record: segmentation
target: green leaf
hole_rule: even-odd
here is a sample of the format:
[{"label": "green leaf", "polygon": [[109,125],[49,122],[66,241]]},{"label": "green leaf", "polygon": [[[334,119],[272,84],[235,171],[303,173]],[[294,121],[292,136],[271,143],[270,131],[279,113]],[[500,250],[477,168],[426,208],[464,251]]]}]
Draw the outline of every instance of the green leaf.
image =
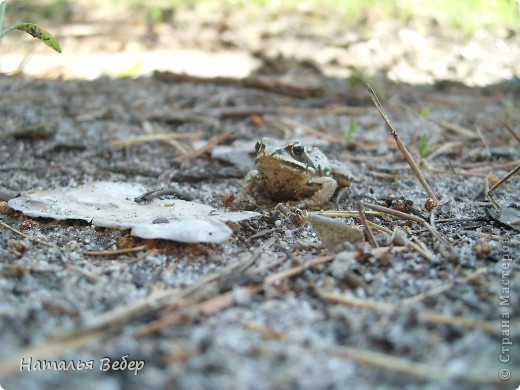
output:
[{"label": "green leaf", "polygon": [[346,143],[350,142],[351,139],[355,132],[356,132],[357,126],[356,122],[354,118],[351,118],[349,122],[349,127],[348,132],[345,138]]},{"label": "green leaf", "polygon": [[61,54],[61,48],[58,42],[54,36],[47,31],[41,27],[33,23],[21,23],[13,26],[9,29],[15,29],[27,32],[29,34],[35,38],[39,39],[48,46]]},{"label": "green leaf", "polygon": [[421,158],[424,158],[425,156],[429,145],[428,144],[428,137],[427,135],[423,135],[420,137],[419,146],[419,154]]},{"label": "green leaf", "polygon": [[425,106],[421,111],[420,115],[422,118],[426,118],[430,114],[430,110],[428,106]]},{"label": "green leaf", "polygon": [[351,140],[355,132],[356,132],[357,126],[356,122],[354,118],[351,118],[349,122],[348,129],[347,129],[342,125],[340,126],[340,130],[344,137],[345,144],[348,144]]}]

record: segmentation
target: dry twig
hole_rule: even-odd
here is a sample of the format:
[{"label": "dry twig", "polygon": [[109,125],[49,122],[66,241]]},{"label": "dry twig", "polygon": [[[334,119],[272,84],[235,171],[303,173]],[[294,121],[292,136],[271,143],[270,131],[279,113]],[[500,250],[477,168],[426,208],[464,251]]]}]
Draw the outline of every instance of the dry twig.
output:
[{"label": "dry twig", "polygon": [[[490,321],[480,320],[455,316],[451,316],[432,310],[420,310],[418,315],[431,323],[442,325],[448,325],[457,326],[465,328],[479,329],[486,332],[494,334],[500,334],[500,330],[496,324]],[[322,299],[343,305],[367,309],[375,311],[390,312],[410,308],[410,305],[406,305],[400,306],[384,302],[379,302],[351,297],[345,295],[335,294],[320,290],[318,294]]]},{"label": "dry twig", "polygon": [[[460,381],[480,383],[490,383],[503,384],[504,382],[498,378],[497,369],[481,368],[473,368],[467,369],[462,373],[455,372],[448,368],[431,365],[432,364],[414,362],[408,359],[398,357],[394,355],[371,351],[353,347],[343,346],[331,348],[331,352],[341,356],[346,357],[363,364],[399,373],[422,380],[434,380],[438,381],[454,379]],[[520,370],[514,368],[511,372],[510,384],[520,381]]]},{"label": "dry twig", "polygon": [[158,134],[151,134],[138,136],[119,138],[115,138],[109,141],[109,145],[116,147],[126,147],[147,142],[156,141],[168,141],[180,139],[193,139],[198,137],[198,134],[169,133],[160,133]]},{"label": "dry twig", "polygon": [[401,140],[398,134],[391,124],[375,92],[369,84],[367,84],[367,87],[372,100],[378,111],[385,122],[399,149],[406,161],[429,196],[431,198],[438,204],[437,198],[431,189],[429,185],[422,174],[420,169],[409,152],[404,144]]},{"label": "dry twig", "polygon": [[198,157],[207,152],[213,147],[218,144],[230,137],[231,133],[230,131],[227,131],[214,137],[209,140],[201,147],[197,149],[192,152],[179,157],[179,161],[185,161],[194,158]]},{"label": "dry twig", "polygon": [[36,238],[33,238],[20,231],[13,227],[7,224],[2,221],[0,221],[0,225],[4,226],[6,228],[27,239],[48,247],[56,247],[56,245],[46,242]]},{"label": "dry twig", "polygon": [[142,251],[147,249],[147,245],[143,245],[134,247],[108,251],[95,251],[97,250],[84,251],[83,254],[87,256],[111,257],[115,257],[131,253],[134,253]]},{"label": "dry twig", "polygon": [[[72,332],[58,333],[44,344],[25,349],[5,360],[0,363],[0,376],[6,375],[18,369],[22,358],[30,356],[34,359],[51,359],[69,350],[82,347],[115,334],[132,321],[148,313],[150,314],[167,308],[171,310],[193,307],[199,304],[201,297],[196,296],[209,284],[219,280],[244,267],[250,266],[263,251],[274,243],[274,239],[269,239],[260,247],[253,252],[245,255],[242,259],[219,271],[202,278],[191,286],[184,289],[172,289],[155,293],[150,296],[126,306],[120,307],[103,315],[94,323],[84,328]],[[152,322],[149,327],[157,327],[157,322]],[[186,311],[180,312],[185,320]],[[204,302],[202,302],[199,310],[204,308]],[[217,297],[211,299],[222,299]],[[178,319],[180,314],[176,314]]]},{"label": "dry twig", "polygon": [[459,125],[452,123],[440,120],[436,120],[431,118],[428,118],[428,120],[438,125],[454,132],[465,137],[472,139],[480,139],[480,136],[476,133]]},{"label": "dry twig", "polygon": [[[418,294],[414,296],[403,299],[403,303],[408,304],[416,303],[425,299],[426,298],[441,294],[448,290],[452,289],[456,282],[451,282],[440,286],[436,287],[424,292]],[[471,273],[457,283],[465,283],[476,278],[487,271],[488,271],[487,267],[482,267]]]},{"label": "dry twig", "polygon": [[492,191],[493,192],[505,182],[508,180],[515,174],[520,170],[520,164],[510,171],[501,179],[488,190],[486,194],[488,197],[491,196]]},{"label": "dry twig", "polygon": [[370,208],[374,210],[401,218],[407,219],[418,223],[425,227],[430,233],[442,243],[447,246],[451,248],[451,245],[447,239],[443,236],[433,227],[427,222],[423,219],[417,216],[392,209],[382,206],[371,204],[364,202],[359,203],[364,207]]},{"label": "dry twig", "polygon": [[357,208],[360,220],[363,226],[369,242],[373,248],[375,248],[379,247],[372,231],[365,216],[364,211],[362,206],[358,201],[357,204]]}]

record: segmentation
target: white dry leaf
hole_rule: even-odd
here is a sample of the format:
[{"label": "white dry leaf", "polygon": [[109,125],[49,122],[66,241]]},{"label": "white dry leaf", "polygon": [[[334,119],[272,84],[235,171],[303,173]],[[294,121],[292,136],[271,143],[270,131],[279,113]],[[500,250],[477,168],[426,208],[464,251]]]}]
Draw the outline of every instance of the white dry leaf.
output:
[{"label": "white dry leaf", "polygon": [[51,218],[59,220],[72,219],[86,220],[96,226],[120,229],[131,229],[131,234],[142,238],[153,239],[163,239],[191,243],[203,242],[212,243],[223,242],[231,237],[232,231],[224,222],[229,221],[236,222],[258,216],[258,213],[245,211],[237,212],[224,212],[203,204],[174,199],[155,199],[146,204],[138,204],[133,200],[148,191],[142,185],[133,183],[98,182],[75,188],[61,188],[31,193],[9,200],[8,205],[12,208],[20,211],[29,216]]}]

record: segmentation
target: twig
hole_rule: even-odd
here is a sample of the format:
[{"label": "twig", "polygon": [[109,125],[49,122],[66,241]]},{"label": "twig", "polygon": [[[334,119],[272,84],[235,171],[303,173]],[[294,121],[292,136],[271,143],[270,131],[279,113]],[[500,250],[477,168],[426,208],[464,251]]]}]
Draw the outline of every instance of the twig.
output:
[{"label": "twig", "polygon": [[274,283],[277,281],[295,276],[314,266],[332,261],[335,258],[332,256],[324,256],[322,257],[318,257],[304,264],[290,268],[288,269],[272,275],[269,275],[264,281],[264,285],[269,285]]},{"label": "twig", "polygon": [[440,155],[448,151],[453,148],[458,147],[464,147],[464,143],[461,141],[454,141],[452,142],[448,142],[440,146],[435,150],[430,153],[429,154],[425,159],[429,162],[430,162],[435,158]]},{"label": "twig", "polygon": [[[330,348],[330,351],[340,356],[346,357],[363,364],[403,374],[412,377],[424,380],[433,380],[440,381],[454,379],[461,381],[480,383],[493,383],[502,384],[505,382],[500,380],[497,374],[498,369],[482,368],[473,368],[465,369],[463,373],[458,373],[448,368],[436,366],[425,363],[420,363],[393,355],[352,347],[343,346]],[[520,379],[520,370],[514,368],[511,372],[510,383],[517,383]]]},{"label": "twig", "polygon": [[419,253],[424,257],[429,260],[432,260],[435,256],[424,244],[415,237],[411,237],[415,242],[410,241],[408,244],[409,246]]},{"label": "twig", "polygon": [[506,121],[502,120],[500,122],[519,144],[520,142],[520,136],[517,135],[509,125]]},{"label": "twig", "polygon": [[[352,211],[317,211],[315,212],[309,212],[309,214],[314,214],[327,216],[332,217],[342,217],[347,216],[360,218],[359,213]],[[434,256],[430,251],[419,243],[418,244],[408,241],[407,245],[427,259],[431,260]],[[377,230],[392,235],[393,231],[383,226],[381,226],[371,221],[367,220],[366,219],[367,225]],[[374,215],[379,216],[383,213],[379,212],[371,211],[364,210],[364,215]]]},{"label": "twig", "polygon": [[108,142],[109,145],[115,147],[125,147],[146,142],[155,141],[169,141],[175,139],[192,139],[197,137],[197,134],[170,133],[161,133],[159,134],[154,134],[137,136],[120,138],[114,138]]},{"label": "twig", "polygon": [[[407,245],[427,259],[431,260],[434,256],[428,249],[424,247],[424,244],[423,244],[414,237],[411,237],[418,242],[417,243],[417,244],[411,241],[407,240]],[[371,221],[367,221],[369,226],[373,227],[375,229],[383,232],[389,234],[393,234],[395,233],[391,230],[385,227],[379,225]]]},{"label": "twig", "polygon": [[373,102],[390,131],[397,145],[399,150],[402,154],[412,170],[423,187],[430,197],[438,204],[437,198],[426,181],[420,169],[402,141],[396,131],[391,124],[375,92],[372,87],[368,84],[366,84],[370,95]]},{"label": "twig", "polygon": [[[163,141],[175,148],[177,152],[181,155],[185,155],[193,151],[193,147],[189,143],[181,141],[179,137]],[[150,136],[153,136],[161,134],[166,134],[162,126],[155,122],[144,120],[142,123],[142,127],[145,133]],[[200,131],[198,128],[192,135],[193,139],[192,140],[198,139],[200,136]],[[209,118],[215,121],[218,123],[218,121],[211,118]],[[181,132],[176,134],[182,134]]]},{"label": "twig", "polygon": [[[446,291],[450,290],[455,284],[455,282],[451,282],[444,285],[433,288],[429,290],[407,298],[403,299],[403,303],[407,304],[411,304],[416,303],[425,299],[426,298],[441,294]],[[457,283],[465,283],[476,278],[482,274],[488,271],[488,267],[482,267],[471,273]]]},{"label": "twig", "polygon": [[[432,230],[430,231],[434,231],[437,236],[441,237],[441,235],[437,230],[435,223],[436,219],[436,211],[439,209],[435,208],[431,211],[430,218],[430,226]],[[438,204],[438,206],[444,205],[444,204],[448,203],[448,199],[447,198],[443,196],[440,200]]]},{"label": "twig", "polygon": [[97,250],[84,251],[83,254],[87,256],[113,257],[115,257],[126,254],[139,252],[147,249],[147,245],[140,245],[142,246],[137,246],[135,247],[109,251],[95,251]]},{"label": "twig", "polygon": [[508,180],[515,174],[520,170],[520,164],[510,171],[501,179],[488,190],[486,194],[487,196],[491,196],[492,191],[493,192],[505,182]]},{"label": "twig", "polygon": [[[181,311],[177,310],[157,320],[145,325],[134,333],[134,337],[141,337],[158,331],[168,326],[186,321],[187,316],[202,315],[207,315],[212,314],[230,306],[235,302],[234,291],[228,291],[226,292],[198,303],[194,303],[190,305],[186,304],[182,305],[185,310]],[[291,268],[269,276],[262,283],[254,285],[243,286],[244,291],[251,295],[255,294],[263,290],[266,286],[274,283],[280,280],[292,277],[304,271],[313,266],[331,261],[335,257],[329,256],[316,258],[305,264]]]},{"label": "twig", "polygon": [[364,229],[367,236],[368,240],[373,248],[375,248],[379,247],[372,231],[364,214],[364,211],[362,206],[358,201],[357,204],[357,208],[360,220],[365,229]]},{"label": "twig", "polygon": [[271,339],[280,340],[284,339],[288,333],[275,330],[271,326],[267,326],[259,322],[247,321],[245,324],[248,330],[253,331]]},{"label": "twig", "polygon": [[[321,215],[324,216],[334,218],[352,217],[359,218],[359,214],[358,211],[342,210],[330,210],[328,211],[309,211],[309,214]],[[376,216],[380,216],[381,214],[380,212],[368,211],[364,211],[365,215]]]},{"label": "twig", "polygon": [[[495,323],[489,321],[446,315],[436,311],[430,310],[422,310],[417,313],[423,317],[426,321],[437,324],[452,325],[467,328],[479,329],[488,333],[499,334],[500,330]],[[345,295],[335,294],[319,290],[317,292],[320,297],[326,300],[343,305],[362,308],[376,311],[389,312],[406,309],[412,307],[409,305],[400,306],[384,302],[378,302],[351,297]]]},{"label": "twig", "polygon": [[407,219],[418,223],[425,227],[428,231],[442,243],[447,246],[452,247],[448,240],[444,237],[427,222],[423,219],[414,215],[402,212],[382,206],[367,203],[363,202],[360,202],[363,207],[367,207],[380,212],[395,216],[395,217]]},{"label": "twig", "polygon": [[4,227],[9,229],[23,237],[30,240],[38,243],[45,246],[50,247],[56,247],[56,245],[46,242],[36,238],[33,238],[20,231],[13,227],[7,224],[2,221],[0,221],[0,225],[4,226]]},{"label": "twig", "polygon": [[246,260],[242,259],[219,271],[202,278],[191,286],[184,289],[172,289],[158,292],[129,305],[117,308],[101,316],[94,324],[75,331],[58,334],[39,346],[27,348],[12,356],[0,362],[0,377],[5,376],[19,369],[21,359],[30,356],[34,359],[49,359],[58,356],[71,349],[78,348],[88,345],[95,341],[108,337],[118,331],[131,321],[143,315],[163,309],[167,306],[171,309],[186,307],[197,303],[197,297],[193,301],[193,295],[207,285],[227,275],[248,263],[252,264],[253,260],[275,242],[272,237],[253,252],[246,255]]},{"label": "twig", "polygon": [[213,147],[218,144],[230,137],[231,133],[230,131],[227,131],[214,137],[209,140],[201,147],[197,149],[192,152],[187,154],[180,157],[179,158],[180,161],[185,161],[189,159],[195,158],[207,152]]},{"label": "twig", "polygon": [[476,133],[459,125],[440,120],[436,120],[431,118],[428,118],[428,120],[440,126],[459,134],[460,135],[473,139],[480,139],[480,136]]}]

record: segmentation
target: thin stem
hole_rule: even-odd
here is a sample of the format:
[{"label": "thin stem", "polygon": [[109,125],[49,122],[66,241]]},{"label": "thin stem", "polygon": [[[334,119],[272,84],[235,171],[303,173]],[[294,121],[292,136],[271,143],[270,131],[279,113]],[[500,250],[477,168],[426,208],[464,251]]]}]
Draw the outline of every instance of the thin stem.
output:
[{"label": "thin stem", "polygon": [[494,191],[511,177],[520,170],[520,165],[518,165],[506,174],[506,176],[501,179],[495,184],[487,191],[487,195],[490,196],[490,194]]},{"label": "thin stem", "polygon": [[368,84],[366,84],[368,91],[373,102],[379,113],[386,124],[397,145],[399,150],[411,168],[417,178],[431,199],[432,198],[434,201],[437,206],[438,200],[422,174],[418,166],[404,144],[401,140],[397,132],[391,124],[375,92],[372,87]]},{"label": "thin stem", "polygon": [[379,247],[373,233],[367,220],[364,213],[363,207],[358,201],[357,205],[357,209],[359,214],[359,217],[361,221],[365,228],[365,230],[368,240],[373,248],[375,248]]},{"label": "thin stem", "polygon": [[0,41],[1,39],[5,33],[2,32],[3,26],[3,21],[5,13],[6,8],[7,0],[0,0]]}]

